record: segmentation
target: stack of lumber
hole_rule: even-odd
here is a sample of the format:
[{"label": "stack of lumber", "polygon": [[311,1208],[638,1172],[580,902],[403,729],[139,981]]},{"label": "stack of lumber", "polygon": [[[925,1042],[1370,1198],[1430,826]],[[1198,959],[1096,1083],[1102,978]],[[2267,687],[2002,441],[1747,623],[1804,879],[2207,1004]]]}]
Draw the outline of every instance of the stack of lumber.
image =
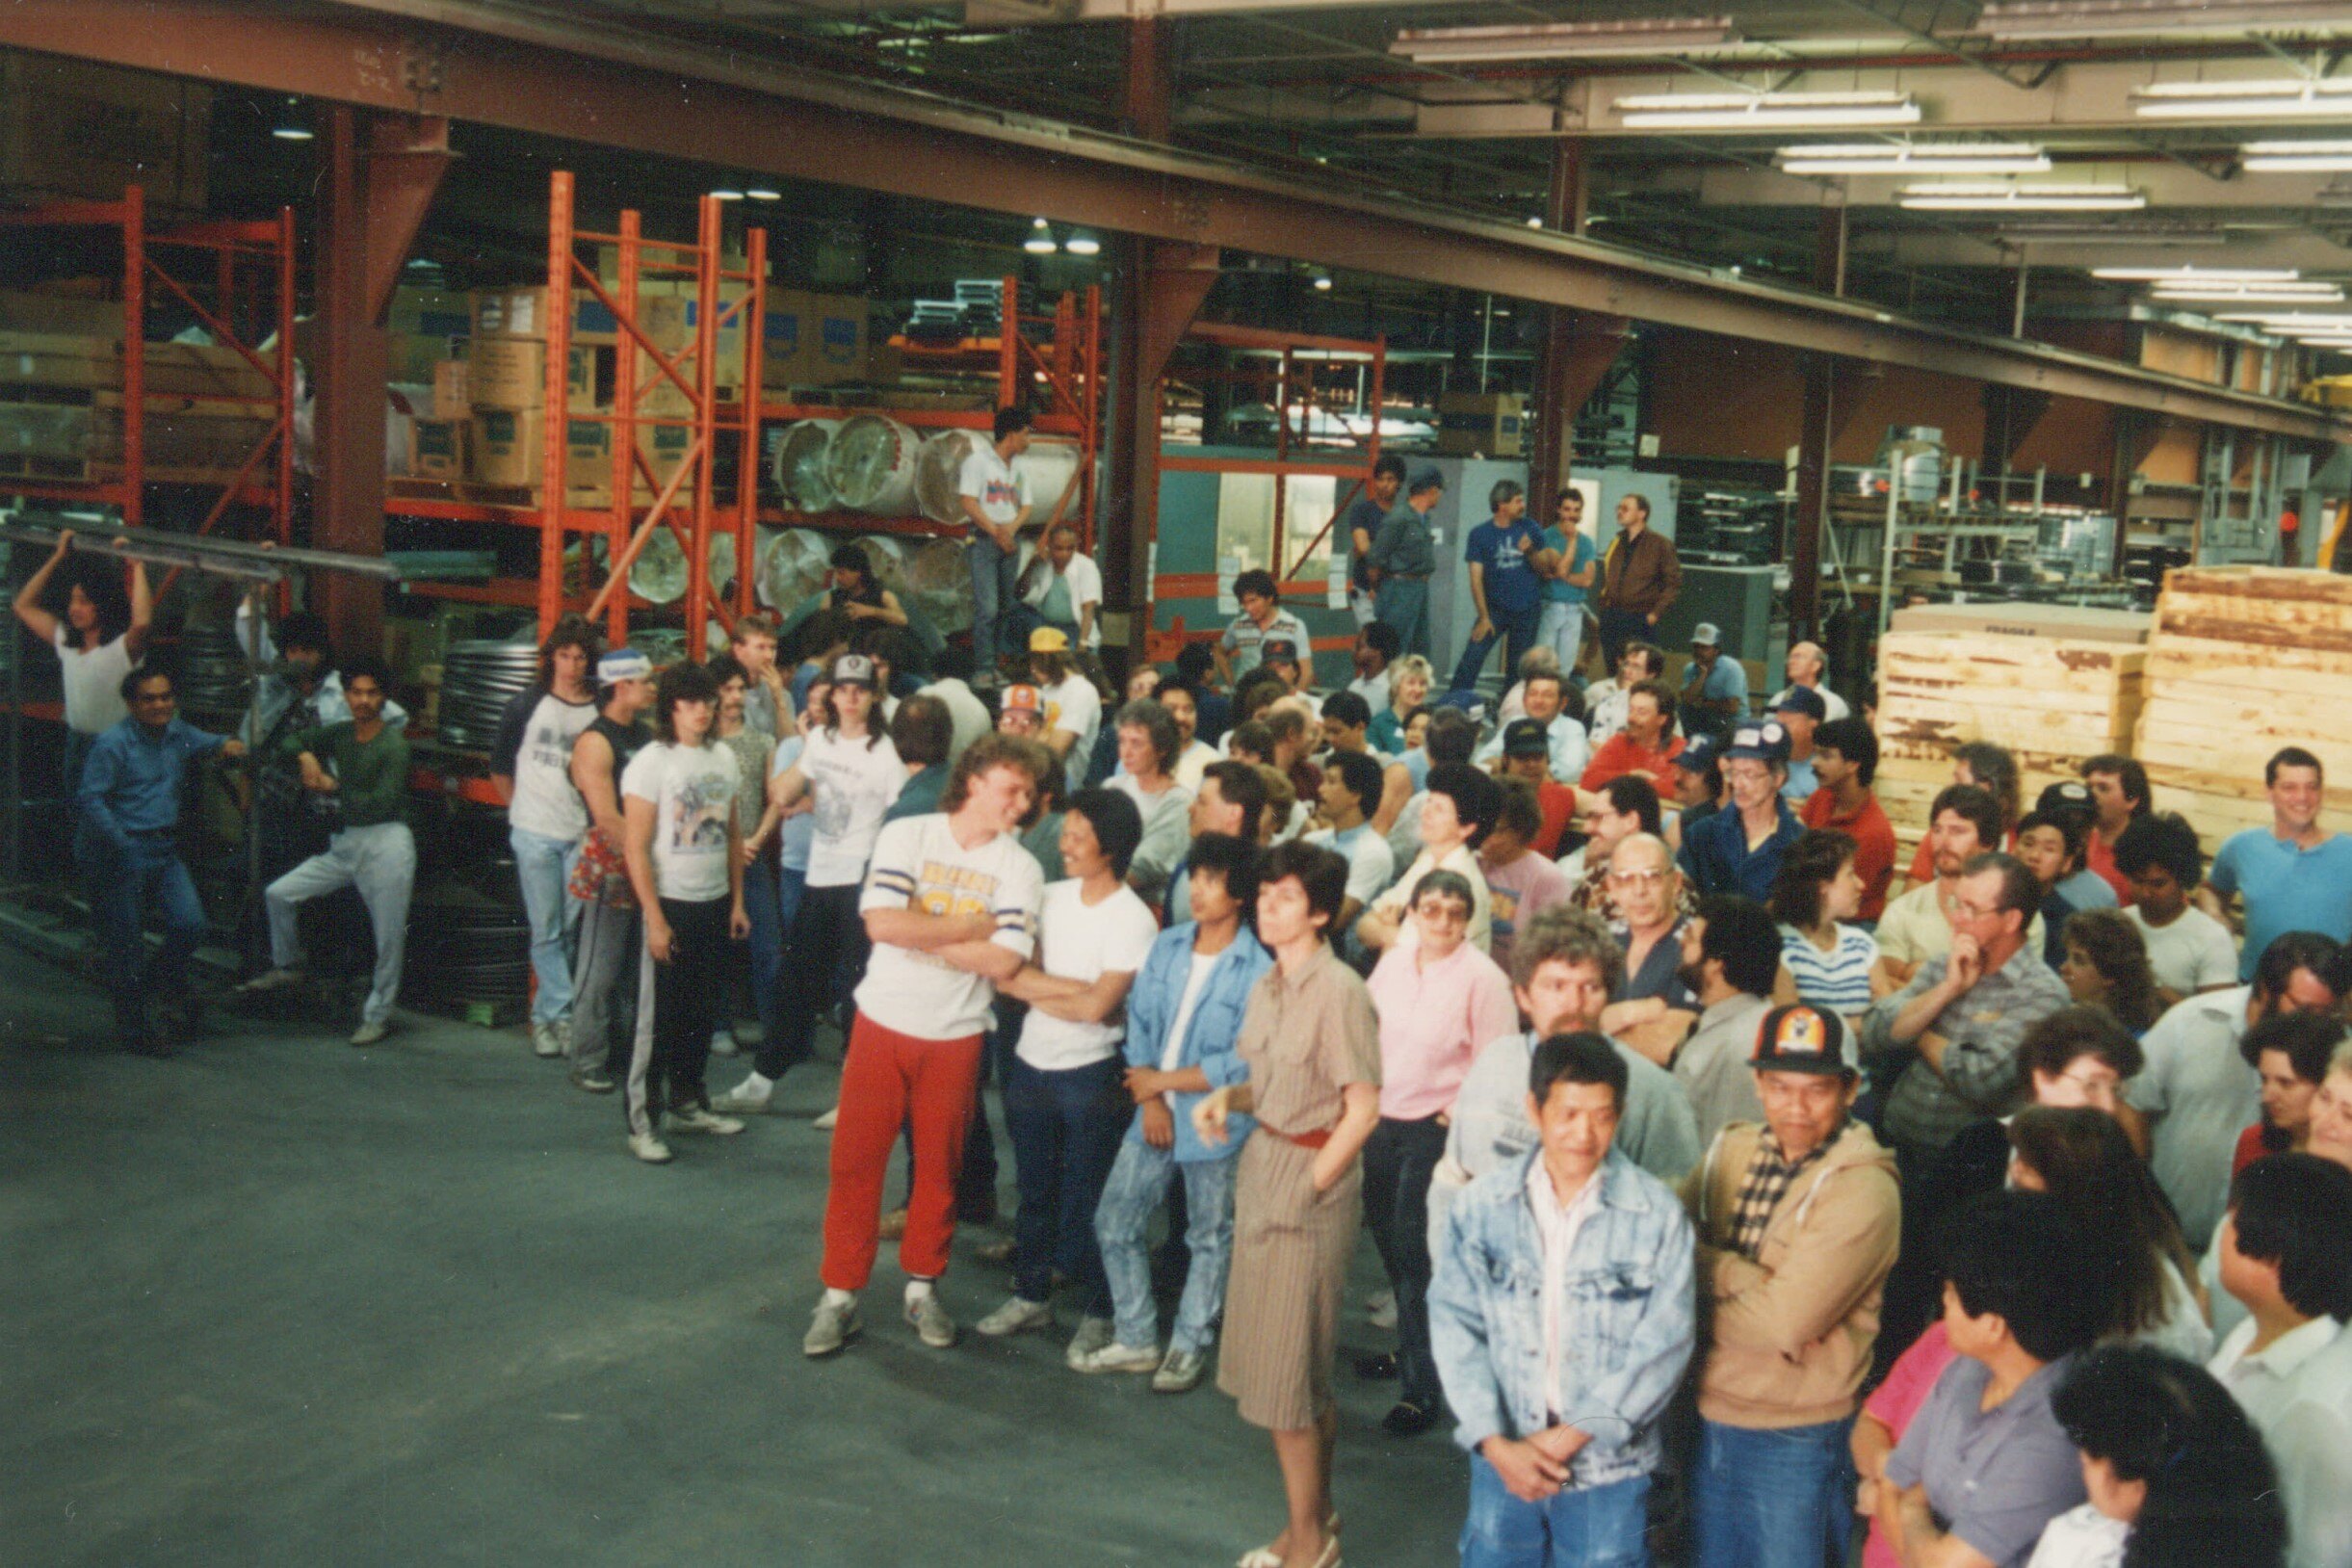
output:
[{"label": "stack of lumber", "polygon": [[1878,731],[1881,754],[1875,790],[1895,827],[1905,864],[1925,831],[1931,800],[1952,778],[1951,753],[1964,743],[1982,741],[2005,747],[2019,758],[2025,806],[2050,783],[2079,779],[2081,763],[2095,755],[2128,750],[2141,707],[2147,617],[2111,612],[1992,606],[1970,614],[1900,613],[1880,645]]},{"label": "stack of lumber", "polygon": [[2148,770],[2157,809],[2180,812],[2195,824],[2208,854],[2234,831],[2273,822],[2262,776],[2265,763],[2280,747],[2298,745],[2320,758],[2330,784],[2326,801],[2333,812],[2352,810],[2352,579],[2315,570],[2231,567],[2178,569],[2167,574],[2149,648],[2147,700],[2142,710],[2133,753]]}]

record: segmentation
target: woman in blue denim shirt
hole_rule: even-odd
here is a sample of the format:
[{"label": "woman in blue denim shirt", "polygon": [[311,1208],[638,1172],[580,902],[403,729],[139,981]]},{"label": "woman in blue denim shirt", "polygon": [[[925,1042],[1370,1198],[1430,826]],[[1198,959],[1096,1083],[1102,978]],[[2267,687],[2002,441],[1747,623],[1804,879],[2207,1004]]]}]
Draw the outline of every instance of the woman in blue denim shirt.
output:
[{"label": "woman in blue denim shirt", "polygon": [[1546,1039],[1530,1059],[1529,1111],[1540,1134],[1537,1147],[1472,1183],[1446,1212],[1429,1300],[1432,1346],[1460,1444],[1473,1453],[1470,1511],[1460,1542],[1464,1568],[1573,1562],[1608,1568],[1646,1563],[1645,1499],[1660,1447],[1656,1426],[1692,1356],[1696,1332],[1693,1232],[1675,1194],[1612,1148],[1629,1079],[1626,1063],[1605,1036],[1585,1032]]}]

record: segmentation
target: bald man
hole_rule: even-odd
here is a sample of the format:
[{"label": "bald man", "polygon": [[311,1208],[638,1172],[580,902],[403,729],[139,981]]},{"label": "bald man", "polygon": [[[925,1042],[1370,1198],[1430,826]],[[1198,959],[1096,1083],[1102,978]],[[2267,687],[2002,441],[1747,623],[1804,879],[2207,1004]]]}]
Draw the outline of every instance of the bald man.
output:
[{"label": "bald man", "polygon": [[1846,701],[1823,684],[1826,674],[1826,654],[1817,643],[1803,641],[1792,645],[1787,654],[1785,667],[1790,686],[1774,695],[1765,711],[1775,711],[1791,689],[1801,686],[1811,689],[1821,698],[1826,709],[1825,722],[1847,718],[1851,710]]}]

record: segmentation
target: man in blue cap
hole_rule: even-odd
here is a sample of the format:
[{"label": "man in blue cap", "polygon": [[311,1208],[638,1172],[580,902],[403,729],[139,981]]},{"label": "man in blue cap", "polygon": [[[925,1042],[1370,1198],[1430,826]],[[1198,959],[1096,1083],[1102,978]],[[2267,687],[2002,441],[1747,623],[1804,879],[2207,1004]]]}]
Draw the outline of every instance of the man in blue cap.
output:
[{"label": "man in blue cap", "polygon": [[1696,825],[1685,824],[1680,864],[1702,897],[1726,892],[1766,902],[1783,857],[1804,829],[1780,794],[1788,773],[1789,741],[1787,730],[1776,719],[1739,725],[1722,753],[1722,771],[1730,797],[1727,805]]},{"label": "man in blue cap", "polygon": [[1427,656],[1427,584],[1435,566],[1435,551],[1427,516],[1443,496],[1444,481],[1436,467],[1424,467],[1409,478],[1406,505],[1391,512],[1383,521],[1366,563],[1366,574],[1374,587],[1376,617],[1397,629],[1404,653]]}]

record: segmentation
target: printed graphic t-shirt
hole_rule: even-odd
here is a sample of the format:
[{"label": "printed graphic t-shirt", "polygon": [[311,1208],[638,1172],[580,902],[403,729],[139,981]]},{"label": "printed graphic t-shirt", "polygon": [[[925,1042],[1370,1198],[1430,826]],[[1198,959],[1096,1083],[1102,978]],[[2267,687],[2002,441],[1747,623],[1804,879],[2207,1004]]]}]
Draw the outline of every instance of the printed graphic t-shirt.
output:
[{"label": "printed graphic t-shirt", "polygon": [[[1027,959],[1035,950],[1044,877],[1035,858],[1012,835],[1001,834],[969,850],[957,843],[945,814],[932,814],[891,823],[881,830],[860,901],[860,910],[915,907],[931,914],[987,912],[995,926],[991,941]],[[994,991],[992,983],[927,953],[877,942],[854,999],[859,1010],[884,1029],[919,1039],[946,1041],[980,1035],[989,1027]]]},{"label": "printed graphic t-shirt", "polygon": [[687,746],[657,741],[644,746],[629,763],[620,781],[625,810],[627,798],[646,800],[656,808],[651,852],[656,888],[661,898],[691,902],[707,902],[729,895],[728,826],[740,782],[738,764],[731,752],[717,746]]}]

